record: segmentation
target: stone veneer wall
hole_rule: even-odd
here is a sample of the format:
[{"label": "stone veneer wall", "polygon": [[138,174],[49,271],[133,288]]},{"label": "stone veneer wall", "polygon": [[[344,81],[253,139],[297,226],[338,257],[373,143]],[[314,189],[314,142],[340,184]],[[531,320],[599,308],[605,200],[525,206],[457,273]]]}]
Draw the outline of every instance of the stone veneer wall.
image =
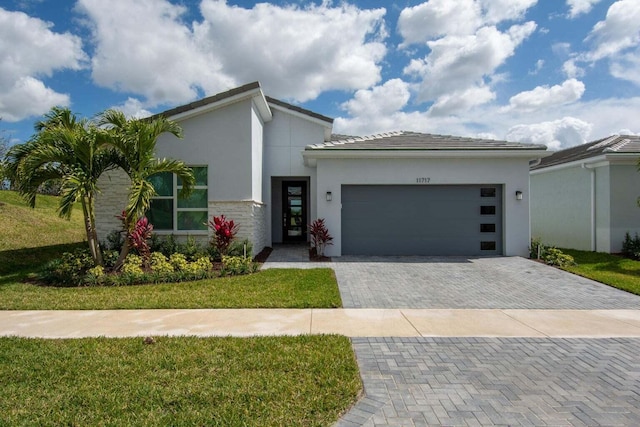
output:
[{"label": "stone veneer wall", "polygon": [[257,254],[268,244],[266,240],[266,205],[262,203],[251,200],[244,201],[209,201],[209,217],[222,215],[240,225],[236,239],[241,240],[247,239],[251,241],[253,245],[253,255]]},{"label": "stone veneer wall", "polygon": [[97,195],[95,204],[96,218],[96,228],[99,240],[104,241],[107,235],[114,230],[119,230],[122,226],[120,221],[116,218],[126,207],[128,200],[128,188],[130,184],[130,180],[124,171],[117,169],[104,174],[99,178],[98,187],[101,191]]},{"label": "stone veneer wall", "polygon": [[[241,240],[248,239],[253,243],[253,255],[257,254],[268,244],[266,237],[267,233],[266,226],[266,206],[262,203],[251,200],[245,201],[208,201],[208,217],[223,215],[239,224],[237,239]],[[116,218],[126,206],[128,198],[128,189],[130,181],[127,175],[122,170],[114,170],[102,175],[98,183],[101,190],[96,199],[96,226],[99,240],[104,241],[107,235],[114,230],[120,230],[121,222]],[[204,236],[195,236],[205,244],[209,240]],[[188,234],[174,231],[174,235],[179,238]],[[161,232],[161,234],[170,234],[170,232]]]}]

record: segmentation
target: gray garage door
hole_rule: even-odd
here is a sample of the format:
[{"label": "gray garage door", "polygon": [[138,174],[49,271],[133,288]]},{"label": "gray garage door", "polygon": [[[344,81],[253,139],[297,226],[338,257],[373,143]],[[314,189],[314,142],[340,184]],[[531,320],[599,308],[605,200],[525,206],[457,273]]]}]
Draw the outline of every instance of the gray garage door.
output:
[{"label": "gray garage door", "polygon": [[470,256],[502,254],[502,185],[490,185],[404,186],[400,185],[343,185],[342,190],[342,254],[349,255],[456,255]]}]

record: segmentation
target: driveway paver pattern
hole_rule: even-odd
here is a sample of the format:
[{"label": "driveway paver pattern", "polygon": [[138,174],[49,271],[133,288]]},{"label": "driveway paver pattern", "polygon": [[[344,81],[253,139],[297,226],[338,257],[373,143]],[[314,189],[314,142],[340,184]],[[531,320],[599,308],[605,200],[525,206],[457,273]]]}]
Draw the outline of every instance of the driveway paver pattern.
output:
[{"label": "driveway paver pattern", "polygon": [[365,257],[345,256],[335,258],[331,266],[336,271],[344,308],[390,308],[501,309],[640,309],[640,297],[635,297],[630,294],[531,260],[518,257],[472,258],[442,257]]},{"label": "driveway paver pattern", "polygon": [[640,339],[613,338],[601,339],[480,338],[354,338],[353,343],[367,395],[336,426],[467,426],[490,425],[528,426],[550,425],[563,426],[638,426],[640,422]]}]

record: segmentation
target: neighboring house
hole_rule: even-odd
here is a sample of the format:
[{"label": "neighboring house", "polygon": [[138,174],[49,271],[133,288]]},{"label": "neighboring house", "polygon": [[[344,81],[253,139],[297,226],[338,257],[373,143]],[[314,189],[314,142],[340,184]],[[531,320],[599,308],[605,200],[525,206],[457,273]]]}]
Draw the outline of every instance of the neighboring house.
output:
[{"label": "neighboring house", "polygon": [[625,233],[640,233],[640,209],[637,202],[640,192],[640,175],[637,164],[640,154],[640,136],[615,135],[610,137],[556,152],[531,168],[531,219],[532,235],[541,239],[543,243],[561,247],[612,253],[620,252]]},{"label": "neighboring house", "polygon": [[[188,201],[176,198],[181,184],[172,176],[158,176],[153,181],[158,193],[148,214],[157,232],[169,234],[207,236],[206,221],[214,215],[224,214],[240,224],[239,237],[251,239],[255,253],[275,243],[309,240],[307,226],[314,219],[323,217],[334,240],[325,253],[333,257],[348,254],[379,255],[527,255],[529,242],[529,164],[547,154],[545,146],[407,132],[396,132],[360,138],[332,136],[332,119],[265,96],[258,82],[247,85],[161,113],[183,126],[184,140],[163,136],[158,143],[158,156],[181,159],[194,168],[197,180],[196,190]],[[120,226],[115,216],[126,204],[126,177],[121,173],[111,173],[99,182],[102,192],[97,201],[97,224],[101,238]]]}]

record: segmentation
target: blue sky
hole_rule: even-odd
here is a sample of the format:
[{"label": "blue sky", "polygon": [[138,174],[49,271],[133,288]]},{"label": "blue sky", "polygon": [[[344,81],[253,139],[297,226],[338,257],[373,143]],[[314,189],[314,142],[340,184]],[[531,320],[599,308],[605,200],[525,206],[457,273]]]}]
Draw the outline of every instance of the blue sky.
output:
[{"label": "blue sky", "polygon": [[357,1],[331,2],[275,1],[269,2],[201,0],[0,0],[0,128],[16,142],[30,138],[34,122],[55,105],[69,106],[77,114],[88,118],[108,108],[120,108],[133,117],[148,115],[256,80],[260,81],[266,94],[335,118],[334,133],[365,135],[394,130],[409,130],[547,144],[552,149],[565,148],[616,133],[640,133],[640,2],[636,0],[501,0]]}]

